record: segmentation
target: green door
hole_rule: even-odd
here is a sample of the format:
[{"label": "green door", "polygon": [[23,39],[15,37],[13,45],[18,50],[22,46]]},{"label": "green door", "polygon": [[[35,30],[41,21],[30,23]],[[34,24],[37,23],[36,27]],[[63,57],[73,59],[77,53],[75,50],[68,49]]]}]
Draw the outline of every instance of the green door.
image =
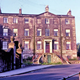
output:
[{"label": "green door", "polygon": [[47,62],[50,63],[51,63],[51,55],[47,55]]}]

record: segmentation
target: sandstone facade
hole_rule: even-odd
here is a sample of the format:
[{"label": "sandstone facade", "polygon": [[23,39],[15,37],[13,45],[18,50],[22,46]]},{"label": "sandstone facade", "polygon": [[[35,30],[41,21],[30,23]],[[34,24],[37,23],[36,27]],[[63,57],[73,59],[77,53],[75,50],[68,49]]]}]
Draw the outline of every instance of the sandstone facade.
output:
[{"label": "sandstone facade", "polygon": [[[71,15],[71,11],[70,9],[66,15],[56,15],[52,13],[49,12],[49,7],[47,6],[46,5],[45,12],[37,15],[35,14],[22,14],[22,10],[20,8],[19,13],[15,14],[16,13],[0,13],[0,38],[2,41],[3,45],[3,49],[6,49],[9,47],[7,46],[10,41],[10,36],[14,35],[14,32],[16,36],[15,37],[15,41],[19,41],[22,45],[23,50],[27,49],[32,52],[34,53],[32,54],[38,55],[40,54],[43,58],[44,62],[52,62],[57,61],[57,57],[56,59],[55,55],[62,56],[62,57],[66,56],[70,58],[72,58],[77,57],[76,46],[76,40],[75,23],[75,17]],[[4,48],[4,44],[7,47],[5,48]],[[3,43],[3,42],[7,42],[8,43]]]}]

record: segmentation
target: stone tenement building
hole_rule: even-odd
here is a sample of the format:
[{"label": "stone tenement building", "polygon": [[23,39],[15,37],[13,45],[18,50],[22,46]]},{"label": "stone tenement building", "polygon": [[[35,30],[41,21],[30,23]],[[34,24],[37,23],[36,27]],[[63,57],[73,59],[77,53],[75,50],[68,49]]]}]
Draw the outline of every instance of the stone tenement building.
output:
[{"label": "stone tenement building", "polygon": [[23,50],[25,51],[27,48],[27,50],[31,50],[34,53],[38,55],[41,55],[42,56],[44,61],[47,62],[53,62],[55,58],[55,55],[64,57],[65,56],[70,57],[68,58],[72,58],[77,57],[76,48],[76,40],[75,23],[75,17],[71,15],[71,11],[70,9],[66,15],[56,15],[52,13],[49,12],[49,8],[47,5],[45,8],[45,12],[37,15],[35,14],[22,14],[22,9],[19,9],[19,13],[15,14],[17,13],[2,13],[0,9],[0,39],[2,40],[3,48],[5,51],[8,47],[8,43],[10,42],[10,36],[14,35],[15,37],[15,41],[19,41],[22,45]]}]

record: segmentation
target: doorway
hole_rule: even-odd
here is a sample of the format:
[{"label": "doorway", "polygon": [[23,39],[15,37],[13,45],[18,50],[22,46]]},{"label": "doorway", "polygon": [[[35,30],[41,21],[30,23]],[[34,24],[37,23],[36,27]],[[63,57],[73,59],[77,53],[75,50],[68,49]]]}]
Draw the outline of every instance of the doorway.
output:
[{"label": "doorway", "polygon": [[50,43],[48,42],[46,42],[46,53],[50,53]]},{"label": "doorway", "polygon": [[47,62],[50,63],[51,63],[51,55],[47,55]]}]

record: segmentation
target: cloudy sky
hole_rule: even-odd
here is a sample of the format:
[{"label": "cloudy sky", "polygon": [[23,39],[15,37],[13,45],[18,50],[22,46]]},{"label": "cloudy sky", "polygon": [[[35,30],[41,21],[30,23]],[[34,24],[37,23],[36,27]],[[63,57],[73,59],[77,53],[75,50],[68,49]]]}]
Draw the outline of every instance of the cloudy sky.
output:
[{"label": "cloudy sky", "polygon": [[0,6],[3,13],[18,13],[19,12],[19,8],[22,8],[22,13],[25,14],[39,14],[44,12],[45,10],[45,6],[48,5],[49,5],[49,11],[54,14],[61,15],[66,15],[69,9],[71,9],[73,17],[74,16],[75,16],[75,20],[76,32],[76,43],[80,43],[80,0],[0,0]]}]

